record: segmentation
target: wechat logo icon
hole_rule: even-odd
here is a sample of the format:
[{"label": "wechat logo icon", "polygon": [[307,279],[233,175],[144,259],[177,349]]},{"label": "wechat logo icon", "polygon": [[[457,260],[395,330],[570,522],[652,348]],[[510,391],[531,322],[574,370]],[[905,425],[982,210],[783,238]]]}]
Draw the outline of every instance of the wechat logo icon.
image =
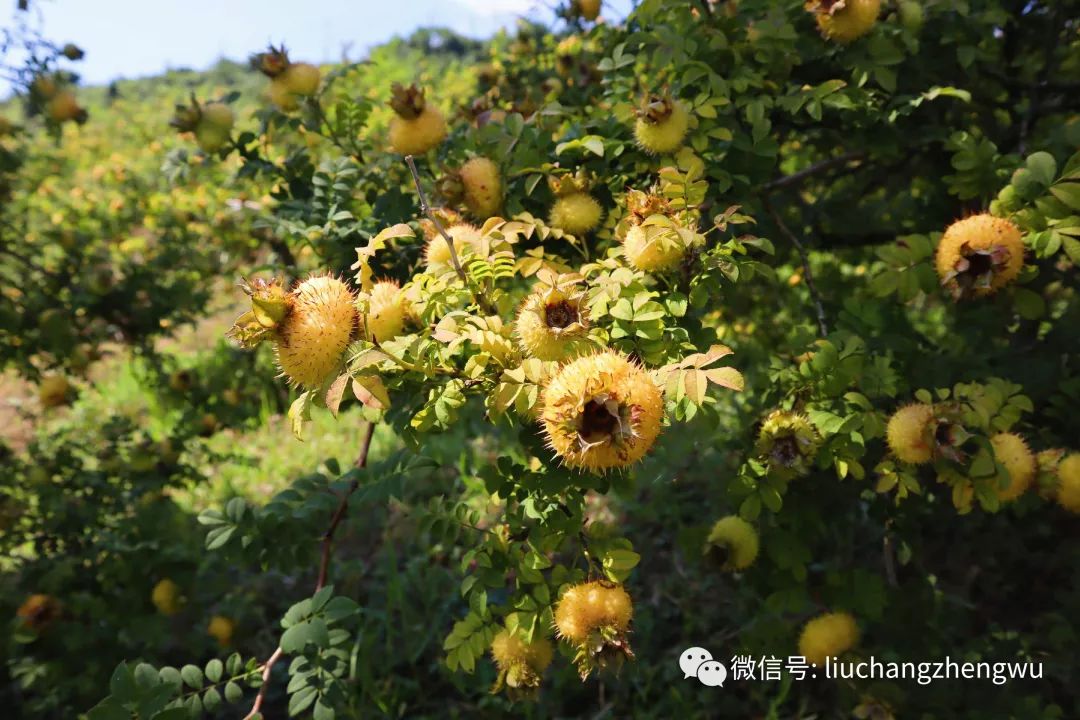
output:
[{"label": "wechat logo icon", "polygon": [[727,677],[727,669],[722,663],[714,659],[710,651],[700,647],[692,647],[685,650],[680,654],[679,663],[680,668],[684,674],[684,679],[695,677],[704,685],[712,687],[722,687]]}]

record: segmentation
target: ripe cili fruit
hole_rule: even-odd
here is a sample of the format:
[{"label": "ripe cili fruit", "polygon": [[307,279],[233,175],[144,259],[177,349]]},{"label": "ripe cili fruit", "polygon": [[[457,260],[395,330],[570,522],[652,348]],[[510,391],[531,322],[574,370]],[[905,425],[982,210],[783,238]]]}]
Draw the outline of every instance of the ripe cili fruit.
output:
[{"label": "ripe cili fruit", "polygon": [[548,277],[538,283],[531,294],[523,301],[515,322],[515,331],[521,347],[527,355],[546,361],[559,361],[578,355],[588,347],[587,337],[589,326],[589,319],[585,292],[578,287],[579,276]]},{"label": "ripe cili fruit", "polygon": [[645,152],[651,155],[673,153],[682,146],[690,124],[690,114],[682,103],[668,95],[649,95],[637,112],[634,130],[636,142]]},{"label": "ripe cili fruit", "polygon": [[754,563],[759,551],[759,537],[753,526],[738,516],[728,516],[716,521],[708,536],[704,550],[704,555],[708,561],[726,571],[744,570]]},{"label": "ripe cili fruit", "polygon": [[622,253],[632,267],[647,272],[663,272],[675,268],[683,259],[694,240],[694,233],[691,227],[696,221],[693,214],[673,212],[668,201],[664,199],[658,189],[650,192],[629,189],[626,194],[627,215],[616,229],[622,234]]},{"label": "ripe cili fruit", "polygon": [[807,0],[805,6],[807,10],[814,13],[819,29],[826,38],[841,43],[849,43],[869,32],[876,23],[880,12],[881,0]]},{"label": "ripe cili fruit", "polygon": [[151,594],[151,601],[159,612],[164,615],[169,616],[175,615],[180,609],[181,603],[180,588],[172,579],[166,578],[158,582],[153,588]]},{"label": "ripe cili fruit", "polygon": [[1080,453],[1072,453],[1060,461],[1057,467],[1057,475],[1056,498],[1058,503],[1067,510],[1076,514],[1080,514]]},{"label": "ripe cili fruit", "polygon": [[403,331],[408,314],[408,300],[397,282],[390,280],[384,280],[374,284],[368,294],[367,311],[364,317],[364,326],[378,344],[400,335]]},{"label": "ripe cili fruit", "polygon": [[299,105],[298,98],[313,96],[318,92],[321,80],[321,73],[316,66],[306,63],[292,63],[284,46],[276,48],[271,45],[266,51],[253,55],[250,59],[251,66],[272,80],[267,92],[271,102],[281,110],[287,112],[297,109]]},{"label": "ripe cili fruit", "polygon": [[447,126],[443,115],[437,108],[426,102],[424,91],[415,85],[407,87],[395,82],[392,89],[392,98],[390,103],[395,113],[390,123],[390,144],[395,151],[404,155],[421,155],[441,144],[447,135]]},{"label": "ripe cili fruit", "polygon": [[321,73],[317,66],[307,63],[290,63],[278,79],[279,79],[288,91],[294,95],[302,97],[309,97],[317,94],[321,81]]},{"label": "ripe cili fruit", "polygon": [[576,648],[575,662],[583,680],[595,669],[603,670],[609,668],[617,670],[625,660],[634,658],[629,644],[628,635],[633,612],[633,604],[629,595],[622,586],[604,581],[592,581],[573,586],[566,590],[558,602],[554,615],[554,623],[558,635]]},{"label": "ripe cili fruit", "polygon": [[1015,280],[1024,265],[1024,249],[1021,230],[1009,220],[994,217],[984,213],[965,218],[954,223],[946,230],[937,248],[935,264],[942,285],[957,299],[986,296],[995,292]]},{"label": "ripe cili fruit", "polygon": [[314,276],[299,284],[290,295],[290,310],[275,328],[274,343],[279,367],[293,384],[308,389],[317,389],[339,368],[345,350],[358,328],[359,318],[353,293],[345,283],[333,276]]},{"label": "ripe cili fruit", "polygon": [[42,378],[38,388],[38,399],[43,408],[54,408],[66,404],[72,395],[73,387],[65,377],[58,375],[49,375]]},{"label": "ripe cili fruit", "polygon": [[599,16],[602,4],[602,0],[574,0],[573,7],[576,13],[583,19],[590,22],[595,22]]},{"label": "ripe cili fruit", "polygon": [[1008,485],[1003,488],[999,485],[995,487],[998,499],[1002,502],[1009,502],[1016,499],[1025,493],[1034,480],[1037,469],[1037,461],[1022,437],[1014,433],[999,433],[990,438],[996,459],[1009,473]]},{"label": "ripe cili fruit", "polygon": [[31,631],[39,633],[46,629],[60,617],[62,610],[60,602],[49,594],[33,594],[24,601],[16,611],[16,616],[20,624]]},{"label": "ripe cili fruit", "polygon": [[[463,222],[443,228],[454,242],[454,249],[460,261],[476,253],[481,243],[481,237],[478,227]],[[430,271],[444,271],[452,266],[450,248],[445,239],[440,233],[435,232],[427,242],[424,249],[424,260],[426,268]]]},{"label": "ripe cili fruit", "polygon": [[552,662],[554,651],[552,644],[546,638],[538,637],[529,642],[519,634],[503,628],[493,639],[491,645],[491,654],[498,670],[498,676],[492,692],[498,692],[505,686],[512,699],[520,699],[534,696],[541,683],[541,675]]},{"label": "ripe cili fruit", "polygon": [[461,183],[464,202],[470,213],[480,219],[485,220],[498,212],[502,203],[502,180],[498,166],[488,158],[477,157],[468,161],[459,169],[458,174]]},{"label": "ripe cili fruit", "polygon": [[808,473],[815,458],[820,442],[820,438],[816,430],[805,415],[788,411],[776,410],[766,418],[760,430],[756,446],[757,455],[768,462],[769,471],[778,477],[788,479]]},{"label": "ripe cili fruit", "polygon": [[837,658],[857,645],[859,638],[859,630],[854,617],[845,612],[825,613],[810,620],[804,628],[799,639],[799,652],[808,662],[820,667],[824,665],[826,658]]},{"label": "ripe cili fruit", "polygon": [[910,404],[899,409],[890,417],[886,431],[888,446],[895,456],[902,461],[911,464],[921,464],[929,462],[933,455],[932,423],[934,415],[933,406],[926,404]]},{"label": "ripe cili fruit", "polygon": [[660,432],[663,410],[662,396],[654,380],[643,368],[615,351],[605,351],[575,359],[563,366],[544,390],[542,398],[543,409],[541,417],[549,446],[567,467],[601,473],[613,468],[627,468],[645,456]]},{"label": "ripe cili fruit", "polygon": [[603,209],[600,203],[588,192],[593,180],[582,168],[576,175],[549,176],[548,181],[551,189],[556,198],[549,215],[549,224],[573,235],[579,235],[589,232],[598,226],[603,216]]},{"label": "ripe cili fruit", "polygon": [[62,90],[49,100],[46,106],[46,113],[51,120],[57,123],[62,123],[70,121],[74,121],[79,124],[84,123],[88,117],[87,111],[80,106],[73,92],[69,90]]},{"label": "ripe cili fruit", "polygon": [[215,152],[225,145],[229,140],[235,119],[232,110],[226,105],[222,103],[209,103],[201,108],[201,114],[194,131],[197,143],[204,152],[211,153]]},{"label": "ripe cili fruit", "polygon": [[230,618],[220,615],[214,615],[208,623],[207,633],[216,639],[219,645],[223,647],[231,645],[235,630],[235,622]]}]

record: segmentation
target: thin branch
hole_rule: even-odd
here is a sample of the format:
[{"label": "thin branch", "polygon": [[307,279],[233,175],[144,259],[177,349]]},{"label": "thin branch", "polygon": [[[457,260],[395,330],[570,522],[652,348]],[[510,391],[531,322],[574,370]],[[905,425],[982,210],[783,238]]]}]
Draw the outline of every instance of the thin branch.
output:
[{"label": "thin branch", "polygon": [[[326,584],[332,551],[334,535],[347,513],[350,497],[358,488],[360,480],[359,474],[355,474],[330,520],[330,524],[321,539],[322,545],[320,563],[315,592],[321,590]],[[245,716],[244,720],[251,720],[258,715],[264,702],[273,666],[285,655],[282,649],[279,645],[262,667],[262,682],[250,712]],[[361,449],[353,465],[357,470],[366,466],[374,431],[374,423],[367,421],[361,438]]]},{"label": "thin branch", "polygon": [[761,189],[767,193],[799,184],[804,180],[833,168],[861,160],[865,157],[865,153],[860,151],[852,151],[837,157],[829,158],[816,163],[805,169],[788,175],[779,177],[764,184]]},{"label": "thin branch", "polygon": [[279,646],[270,657],[264,665],[262,671],[262,681],[259,690],[250,712],[245,716],[244,720],[250,720],[258,715],[261,711],[265,696],[269,683],[271,672],[274,666],[283,654],[283,649]]},{"label": "thin branch", "polygon": [[[322,589],[326,584],[334,537],[338,527],[346,515],[351,495],[357,490],[360,480],[359,474],[355,474],[332,517],[328,528],[322,537],[322,550],[319,571],[315,591]],[[361,469],[365,467],[373,436],[374,424],[367,421],[361,440],[361,450],[354,464],[356,469]]]},{"label": "thin branch", "polygon": [[455,247],[453,239],[445,230],[429,204],[422,187],[420,178],[412,155],[406,155],[405,160],[412,175],[422,211],[434,225],[436,229],[445,241],[448,247],[452,265],[460,280],[467,286],[467,277],[460,263]]},{"label": "thin branch", "polygon": [[820,332],[823,337],[828,335],[828,327],[822,301],[815,285],[807,251],[804,245],[789,229],[765,195],[762,199],[765,208],[776,224],[781,233],[794,245],[800,256],[806,282],[811,298],[816,308],[817,320]]}]

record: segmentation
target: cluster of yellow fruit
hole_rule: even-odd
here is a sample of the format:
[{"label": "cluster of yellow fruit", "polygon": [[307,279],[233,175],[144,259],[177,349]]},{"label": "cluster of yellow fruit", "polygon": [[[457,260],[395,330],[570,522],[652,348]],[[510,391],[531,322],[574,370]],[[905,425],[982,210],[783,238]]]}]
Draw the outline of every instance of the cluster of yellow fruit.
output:
[{"label": "cluster of yellow fruit", "polygon": [[[151,601],[157,610],[163,615],[170,617],[179,613],[184,604],[184,599],[179,585],[170,578],[164,578],[155,584],[151,592]],[[207,626],[207,634],[214,638],[223,647],[230,646],[236,629],[235,621],[228,617],[221,615],[213,615],[210,619]]]},{"label": "cluster of yellow fruit", "polygon": [[204,152],[211,153],[218,151],[228,143],[235,120],[233,112],[226,103],[214,102],[201,105],[193,96],[189,105],[177,105],[175,115],[169,124],[182,133],[193,132],[198,145]]},{"label": "cluster of yellow fruit", "polygon": [[[1074,513],[1080,513],[1080,453],[1065,454],[1062,450],[1047,450],[1036,455],[1029,448],[1024,438],[1015,433],[1001,432],[989,438],[996,460],[1007,470],[1008,482],[995,488],[998,500],[1003,503],[1014,501],[1030,489],[1041,469],[1050,480],[1050,492],[1062,507]],[[887,443],[894,456],[902,462],[914,465],[924,464],[940,458],[958,459],[957,440],[964,433],[947,408],[918,402],[902,407],[891,416],[887,426]]]},{"label": "cluster of yellow fruit", "polygon": [[580,676],[584,679],[594,670],[612,669],[617,671],[626,660],[634,658],[628,639],[633,612],[633,602],[622,585],[599,580],[571,586],[562,595],[555,609],[554,618],[555,628],[559,637],[570,644],[576,651],[575,660]]},{"label": "cluster of yellow fruit", "polygon": [[1011,221],[984,213],[970,216],[956,222],[947,228],[937,248],[935,265],[942,284],[956,299],[987,296],[1011,283],[1019,276],[1024,264],[1024,247],[1021,230]]},{"label": "cluster of yellow fruit", "polygon": [[85,123],[89,117],[87,111],[81,107],[72,89],[66,86],[61,77],[49,74],[40,74],[31,83],[29,87],[30,100],[33,106],[42,110],[49,120],[57,124],[73,121],[79,124]]},{"label": "cluster of yellow fruit", "polygon": [[282,111],[289,112],[296,110],[301,99],[317,95],[321,82],[321,73],[318,67],[308,63],[296,63],[291,61],[284,46],[277,48],[270,46],[266,51],[252,55],[250,62],[252,67],[271,79],[267,94],[271,102]]}]

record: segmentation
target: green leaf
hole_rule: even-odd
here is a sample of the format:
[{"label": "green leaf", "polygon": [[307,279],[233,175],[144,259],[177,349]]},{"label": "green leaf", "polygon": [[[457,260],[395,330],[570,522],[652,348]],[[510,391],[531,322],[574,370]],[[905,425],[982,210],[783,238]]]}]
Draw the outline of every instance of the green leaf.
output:
[{"label": "green leaf", "polygon": [[1044,187],[1050,186],[1054,179],[1056,172],[1057,165],[1053,156],[1046,152],[1037,152],[1027,157],[1026,166],[1031,172],[1035,180],[1041,183]]},{"label": "green leaf", "polygon": [[233,681],[229,681],[225,686],[224,694],[226,700],[230,703],[237,703],[243,696],[243,691],[240,685]]},{"label": "green leaf", "polygon": [[1076,182],[1060,182],[1051,186],[1049,190],[1053,196],[1073,210],[1080,210],[1080,183]]},{"label": "green leaf", "polygon": [[114,670],[110,679],[109,688],[110,692],[116,699],[122,703],[134,701],[137,695],[137,690],[133,673],[126,663],[121,663]]},{"label": "green leaf", "polygon": [[205,675],[211,682],[216,683],[220,681],[222,677],[224,669],[224,665],[220,659],[214,658],[209,661],[205,667]]},{"label": "green leaf", "polygon": [[193,689],[199,690],[203,687],[204,681],[203,674],[199,667],[189,664],[181,667],[180,674],[184,682]]},{"label": "green leaf", "polygon": [[1044,315],[1046,308],[1045,302],[1041,296],[1033,291],[1026,288],[1016,288],[1014,295],[1014,306],[1018,314],[1027,319],[1033,320],[1041,317]]}]

